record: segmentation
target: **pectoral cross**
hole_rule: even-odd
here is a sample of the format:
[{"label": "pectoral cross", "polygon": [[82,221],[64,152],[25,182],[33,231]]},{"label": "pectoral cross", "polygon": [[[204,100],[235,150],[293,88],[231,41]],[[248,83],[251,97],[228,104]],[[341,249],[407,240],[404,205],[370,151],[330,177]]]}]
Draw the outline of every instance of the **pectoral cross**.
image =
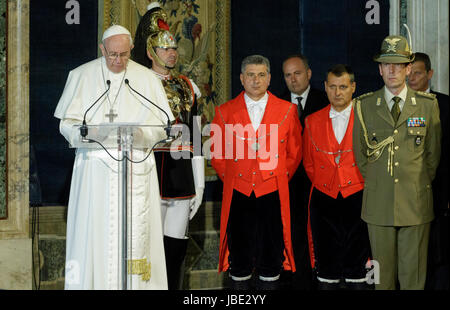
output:
[{"label": "pectoral cross", "polygon": [[109,122],[111,123],[114,122],[114,118],[118,116],[118,114],[115,114],[113,109],[110,109],[109,114],[104,115],[109,118]]}]

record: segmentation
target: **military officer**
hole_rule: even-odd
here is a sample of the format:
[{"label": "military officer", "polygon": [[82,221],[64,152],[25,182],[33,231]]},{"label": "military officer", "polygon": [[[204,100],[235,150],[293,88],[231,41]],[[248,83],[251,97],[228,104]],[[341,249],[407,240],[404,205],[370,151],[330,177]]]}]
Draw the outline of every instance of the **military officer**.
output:
[{"label": "military officer", "polygon": [[434,95],[413,90],[406,86],[406,76],[411,72],[411,62],[415,59],[405,38],[401,36],[388,36],[382,41],[380,54],[373,58],[379,65],[379,71],[385,85],[382,89],[360,96],[356,101],[356,114],[353,138],[356,161],[365,181],[363,197],[362,218],[368,225],[370,243],[374,260],[378,262],[379,270],[379,283],[375,283],[377,289],[396,289],[397,278],[401,289],[423,289],[425,284],[430,223],[434,219],[433,208],[432,183],[440,157],[440,141],[441,133],[438,104]]}]

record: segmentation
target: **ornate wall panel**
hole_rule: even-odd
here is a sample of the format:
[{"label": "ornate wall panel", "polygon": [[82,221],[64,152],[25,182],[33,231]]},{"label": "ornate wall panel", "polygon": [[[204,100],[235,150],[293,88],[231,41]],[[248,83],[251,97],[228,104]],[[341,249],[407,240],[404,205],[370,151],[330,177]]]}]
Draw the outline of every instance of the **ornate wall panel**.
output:
[{"label": "ornate wall panel", "polygon": [[[177,70],[191,78],[200,88],[203,97],[199,100],[199,109],[202,115],[202,123],[206,124],[211,122],[214,116],[214,108],[230,99],[231,93],[230,32],[230,1],[222,0],[158,0],[169,16],[169,24],[171,32],[176,36],[178,43],[179,60]],[[102,31],[114,24],[120,24],[128,28],[133,35],[141,17],[145,14],[147,5],[154,1],[142,0],[124,1],[104,0],[102,9],[103,25]],[[214,171],[208,164],[206,175],[215,175]]]},{"label": "ornate wall panel", "polygon": [[7,32],[6,9],[6,0],[0,0],[0,219],[7,218],[6,197],[6,36]]},{"label": "ornate wall panel", "polygon": [[29,219],[28,202],[29,152],[29,0],[9,0],[7,4],[7,46],[6,61],[7,65],[6,102],[6,146],[7,214],[5,219],[0,220],[0,239],[27,238],[29,234],[28,223]]}]

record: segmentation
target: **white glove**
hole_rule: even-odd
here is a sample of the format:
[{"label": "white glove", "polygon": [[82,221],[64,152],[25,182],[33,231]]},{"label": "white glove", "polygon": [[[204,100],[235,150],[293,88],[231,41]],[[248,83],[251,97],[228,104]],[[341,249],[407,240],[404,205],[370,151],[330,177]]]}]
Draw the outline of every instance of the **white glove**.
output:
[{"label": "white glove", "polygon": [[205,186],[204,167],[204,156],[194,156],[192,159],[192,165],[196,195],[190,201],[190,212],[189,219],[191,220],[195,216],[202,201]]},{"label": "white glove", "polygon": [[198,210],[202,202],[203,194],[204,192],[204,188],[196,188],[196,195],[190,201],[190,209],[189,220],[192,220],[193,216],[194,217]]}]

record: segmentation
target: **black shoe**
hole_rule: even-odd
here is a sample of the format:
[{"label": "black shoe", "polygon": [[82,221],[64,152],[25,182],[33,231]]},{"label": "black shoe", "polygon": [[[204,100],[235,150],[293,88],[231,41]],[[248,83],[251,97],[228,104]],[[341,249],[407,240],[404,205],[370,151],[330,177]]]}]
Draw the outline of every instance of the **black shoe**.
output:
[{"label": "black shoe", "polygon": [[252,279],[237,281],[230,278],[230,286],[231,290],[249,290],[251,289],[251,285]]},{"label": "black shoe", "polygon": [[345,282],[346,288],[348,290],[372,290],[374,289],[374,285],[370,285],[366,282],[361,282],[357,283],[353,282]]},{"label": "black shoe", "polygon": [[336,283],[332,283],[317,281],[317,289],[320,290],[339,290],[340,288],[340,282]]},{"label": "black shoe", "polygon": [[258,278],[256,281],[256,289],[259,290],[276,290],[280,289],[280,281],[279,279],[274,281],[264,281]]}]

